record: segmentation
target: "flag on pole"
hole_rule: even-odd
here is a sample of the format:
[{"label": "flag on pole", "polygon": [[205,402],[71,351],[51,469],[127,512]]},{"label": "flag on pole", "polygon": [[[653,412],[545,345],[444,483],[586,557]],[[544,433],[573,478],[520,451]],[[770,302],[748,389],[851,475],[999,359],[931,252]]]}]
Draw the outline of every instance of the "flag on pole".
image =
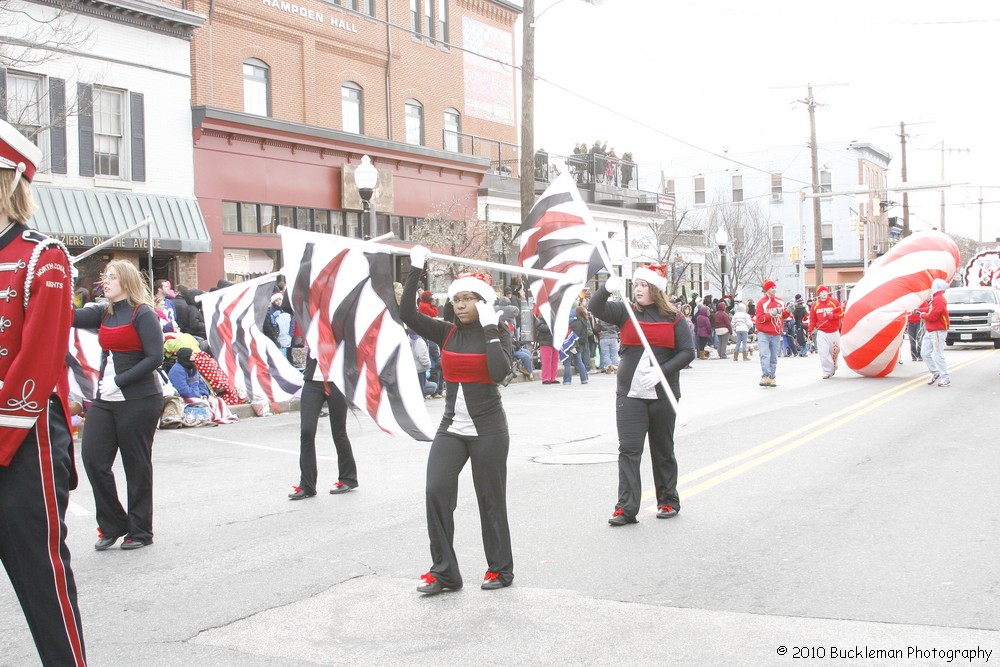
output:
[{"label": "flag on pole", "polygon": [[597,245],[599,241],[593,219],[574,182],[568,173],[562,173],[546,190],[529,212],[514,238],[520,236],[519,265],[528,268],[542,269],[564,274],[564,279],[530,278],[529,286],[535,296],[535,304],[553,334],[553,340],[562,341],[567,335],[569,316],[576,298],[588,280],[604,267]]},{"label": "flag on pole", "polygon": [[277,277],[268,276],[201,295],[200,300],[212,353],[238,393],[247,396],[251,402],[267,400],[275,412],[279,411],[278,402],[290,400],[300,389],[303,383],[301,373],[289,362],[276,344],[265,335],[258,324],[264,322]]},{"label": "flag on pole", "polygon": [[434,429],[426,408],[408,338],[400,318],[393,288],[392,255],[374,244],[334,236],[278,227],[285,261],[284,274],[289,282],[291,303],[301,330],[323,377],[337,386],[350,403],[365,410],[383,431],[393,434],[405,433],[418,440],[431,441]]},{"label": "flag on pole", "polygon": [[99,373],[102,352],[96,332],[84,329],[71,328],[69,344],[66,358],[69,380],[69,388],[70,392],[88,401],[96,400],[98,386],[100,378]]}]

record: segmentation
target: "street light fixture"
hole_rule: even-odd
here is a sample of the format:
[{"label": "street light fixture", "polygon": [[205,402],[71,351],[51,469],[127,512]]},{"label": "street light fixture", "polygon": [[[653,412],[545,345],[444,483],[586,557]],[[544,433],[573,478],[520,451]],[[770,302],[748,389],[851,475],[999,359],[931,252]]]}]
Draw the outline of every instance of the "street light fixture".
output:
[{"label": "street light fixture", "polygon": [[727,254],[726,254],[729,237],[725,228],[720,227],[715,235],[716,240],[720,253],[721,298],[725,301],[725,279],[727,272]]},{"label": "street light fixture", "polygon": [[364,221],[362,219],[362,237],[366,240],[371,239],[371,234],[376,231],[376,216],[373,198],[378,180],[378,172],[368,155],[364,155],[359,166],[355,169],[355,182],[369,221],[366,230]]}]

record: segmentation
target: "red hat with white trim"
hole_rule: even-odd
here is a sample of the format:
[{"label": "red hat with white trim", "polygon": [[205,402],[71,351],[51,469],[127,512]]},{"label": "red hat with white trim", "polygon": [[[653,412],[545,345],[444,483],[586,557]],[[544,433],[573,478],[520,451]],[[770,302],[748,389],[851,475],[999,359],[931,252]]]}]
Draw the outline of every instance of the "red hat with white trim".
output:
[{"label": "red hat with white trim", "polygon": [[489,273],[477,272],[461,273],[457,276],[456,280],[452,282],[448,289],[448,296],[450,300],[454,301],[455,296],[461,292],[472,292],[484,300],[487,304],[492,305],[496,299],[496,294],[492,286],[492,277]]},{"label": "red hat with white trim", "polygon": [[23,175],[26,180],[30,182],[34,177],[36,170],[42,159],[42,151],[13,126],[0,119],[0,169],[11,169],[16,171],[14,183]]},{"label": "red hat with white trim", "polygon": [[667,287],[666,268],[664,265],[646,265],[635,270],[633,274],[633,280],[643,280],[648,284],[652,285],[665,292]]}]

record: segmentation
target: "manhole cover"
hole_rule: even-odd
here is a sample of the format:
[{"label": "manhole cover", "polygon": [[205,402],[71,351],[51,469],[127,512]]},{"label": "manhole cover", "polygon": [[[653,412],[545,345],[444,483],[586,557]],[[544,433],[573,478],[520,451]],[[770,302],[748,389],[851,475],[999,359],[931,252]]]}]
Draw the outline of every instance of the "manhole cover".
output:
[{"label": "manhole cover", "polygon": [[608,463],[612,463],[618,461],[618,454],[612,454],[580,453],[582,454],[573,454],[551,455],[535,457],[532,460],[537,463],[551,465],[582,465]]}]

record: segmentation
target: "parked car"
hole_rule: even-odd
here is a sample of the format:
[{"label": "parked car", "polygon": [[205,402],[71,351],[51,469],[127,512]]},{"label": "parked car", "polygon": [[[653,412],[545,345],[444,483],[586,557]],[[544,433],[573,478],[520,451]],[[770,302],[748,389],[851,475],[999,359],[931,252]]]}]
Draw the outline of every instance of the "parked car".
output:
[{"label": "parked car", "polygon": [[995,348],[1000,348],[1000,291],[989,287],[953,287],[944,292],[948,303],[949,325],[946,340],[947,345],[951,346],[955,343],[985,343],[992,342]]}]

